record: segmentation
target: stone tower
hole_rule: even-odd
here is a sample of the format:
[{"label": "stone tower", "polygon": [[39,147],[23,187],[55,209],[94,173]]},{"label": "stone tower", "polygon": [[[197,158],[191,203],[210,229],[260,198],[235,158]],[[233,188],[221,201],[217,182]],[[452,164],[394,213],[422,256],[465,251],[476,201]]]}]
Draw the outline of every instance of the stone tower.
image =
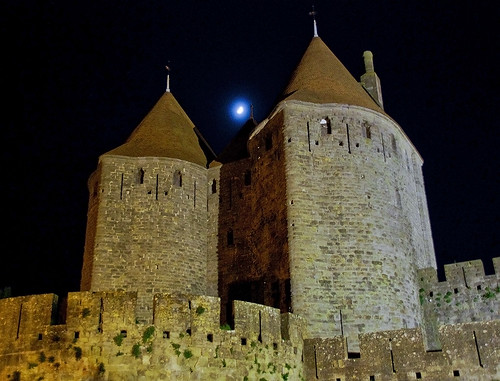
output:
[{"label": "stone tower", "polygon": [[[366,72],[362,82],[371,84],[370,89],[357,82],[319,37],[314,36],[276,107],[267,118],[251,130],[246,126],[218,159],[224,164],[220,170],[221,200],[219,215],[219,291],[228,316],[231,300],[240,299],[266,304],[296,313],[307,320],[312,337],[347,336],[350,349],[357,350],[359,333],[415,327],[421,323],[417,269],[436,266],[422,173],[422,159],[400,126],[383,111],[380,83],[374,72],[371,54],[365,53]],[[243,145],[241,135],[248,139]],[[231,155],[236,150],[241,154]]]},{"label": "stone tower", "polygon": [[203,138],[171,93],[167,90],[124,144],[100,156],[97,170],[90,177],[88,184],[90,193],[87,228],[81,283],[81,290],[101,291],[114,290],[134,291],[138,293],[138,316],[145,321],[151,320],[152,311],[147,311],[155,292],[169,292],[212,295],[216,293],[216,258],[208,258],[207,243],[208,232],[207,203],[207,161],[213,154]]}]

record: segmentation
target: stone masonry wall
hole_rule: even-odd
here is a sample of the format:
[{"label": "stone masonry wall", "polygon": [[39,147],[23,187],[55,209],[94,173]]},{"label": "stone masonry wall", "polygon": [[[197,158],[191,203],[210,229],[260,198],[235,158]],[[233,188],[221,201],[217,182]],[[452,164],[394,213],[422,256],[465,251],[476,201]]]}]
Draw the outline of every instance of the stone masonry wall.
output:
[{"label": "stone masonry wall", "polygon": [[360,353],[356,356],[349,355],[344,337],[304,340],[304,358],[307,380],[322,380],[337,381],[360,380],[389,381],[418,379],[436,381],[466,380],[471,381],[488,381],[500,379],[500,320],[443,326],[439,330],[439,335],[442,346],[442,350],[426,351],[420,329],[406,329],[364,334],[360,336]]},{"label": "stone masonry wall", "polygon": [[218,296],[218,248],[219,226],[219,205],[220,183],[220,165],[208,168],[207,204],[207,288],[206,293],[210,296]]},{"label": "stone masonry wall", "polygon": [[481,260],[476,260],[444,265],[446,280],[439,283],[436,269],[430,268],[419,270],[420,287],[419,292],[420,301],[424,312],[424,329],[427,349],[437,349],[441,347],[438,332],[440,326],[451,324],[492,320],[500,320],[500,256],[493,259],[495,274],[485,275],[483,264]]},{"label": "stone masonry wall", "polygon": [[429,224],[422,223],[428,218],[423,210],[425,194],[421,186],[421,172],[418,154],[398,125],[383,115],[357,107],[338,105],[313,105],[294,101],[284,103],[283,142],[285,149],[291,278],[293,312],[302,315],[310,323],[312,336],[346,335],[351,350],[357,350],[357,334],[382,330],[415,327],[420,323],[420,307],[418,301],[416,271],[420,266],[435,266],[433,246],[425,243],[431,237]]},{"label": "stone masonry wall", "polygon": [[83,278],[88,278],[85,284],[91,291],[113,290],[138,291],[139,307],[138,315],[141,320],[150,321],[152,311],[148,308],[150,296],[157,292],[174,292],[194,294],[207,294],[207,284],[207,186],[207,168],[182,160],[163,158],[138,158],[104,155],[100,160],[98,176],[90,193],[98,200],[89,202],[89,224],[86,233],[94,238],[86,241]]},{"label": "stone masonry wall", "polygon": [[232,300],[244,300],[267,305],[278,308],[283,312],[289,312],[289,293],[288,241],[286,215],[286,184],[284,168],[283,151],[278,123],[274,125],[268,124],[258,138],[249,141],[248,146],[251,157],[224,164],[221,169],[221,200],[219,214],[219,295],[223,302],[223,307]]},{"label": "stone masonry wall", "polygon": [[218,298],[202,296],[185,296],[165,294],[156,295],[151,307],[154,311],[154,320],[151,325],[136,323],[135,311],[137,300],[134,293],[80,292],[68,294],[67,320],[65,324],[53,325],[51,319],[54,295],[38,295],[0,300],[0,380],[76,380],[210,380],[304,380],[302,343],[304,323],[300,318],[290,314],[280,315],[279,310],[249,303],[234,302],[235,326],[233,330],[222,330],[219,323],[220,303]]},{"label": "stone masonry wall", "polygon": [[360,334],[360,353],[349,353],[345,336],[306,339],[307,321],[293,314],[281,314],[274,308],[238,301],[234,303],[235,327],[231,330],[222,329],[219,325],[220,299],[212,297],[164,294],[155,294],[151,307],[154,312],[154,320],[151,325],[138,323],[135,314],[137,299],[135,293],[119,292],[76,292],[67,294],[66,320],[62,325],[55,322],[57,296],[52,294],[0,299],[0,380],[88,381],[99,380],[174,380],[178,381],[197,380],[268,380],[330,380],[334,381],[363,380],[408,380],[419,379],[436,381],[461,380],[488,381],[500,378],[500,320],[440,326],[439,330],[440,350],[426,351],[422,335],[419,329],[406,329]]}]

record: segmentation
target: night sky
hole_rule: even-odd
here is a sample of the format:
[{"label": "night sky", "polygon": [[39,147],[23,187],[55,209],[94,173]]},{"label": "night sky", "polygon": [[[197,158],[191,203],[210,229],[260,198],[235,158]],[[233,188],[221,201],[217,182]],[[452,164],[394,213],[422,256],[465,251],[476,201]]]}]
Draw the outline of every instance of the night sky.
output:
[{"label": "night sky", "polygon": [[[259,122],[268,115],[313,36],[312,2],[295,0],[259,1],[172,1],[70,1],[66,0],[40,1],[4,0],[0,4],[2,117],[4,174],[2,183],[4,219],[2,260],[0,266],[0,288],[11,286],[13,296],[53,292],[63,296],[69,291],[78,291],[83,253],[88,199],[87,178],[97,167],[98,156],[122,144],[166,89],[166,64],[170,67],[172,93],[217,154],[246,120],[233,120],[229,109],[238,98],[253,104],[255,117]],[[383,1],[314,1],[319,35],[357,80],[364,73],[362,51],[373,51],[375,69],[381,80],[385,111],[400,124],[424,159],[424,176],[438,265],[482,258],[488,274],[493,271],[491,261],[498,254],[499,104],[499,5],[493,1],[460,2],[454,1]]]}]

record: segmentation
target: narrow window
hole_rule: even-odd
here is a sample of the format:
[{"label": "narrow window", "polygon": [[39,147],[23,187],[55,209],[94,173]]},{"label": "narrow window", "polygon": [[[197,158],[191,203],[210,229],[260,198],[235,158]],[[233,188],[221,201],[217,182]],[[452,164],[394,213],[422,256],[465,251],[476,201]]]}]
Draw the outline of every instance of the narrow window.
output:
[{"label": "narrow window", "polygon": [[196,197],[197,185],[196,181],[194,181],[193,190],[193,206],[196,207]]},{"label": "narrow window", "polygon": [[309,152],[311,152],[310,137],[310,129],[309,122],[307,122],[307,132],[308,144],[308,148]]},{"label": "narrow window", "polygon": [[120,192],[120,200],[124,199],[123,198],[123,187],[124,175],[122,172],[121,177]]},{"label": "narrow window", "polygon": [[251,185],[251,172],[252,171],[249,170],[245,171],[244,178],[244,183],[246,186]]},{"label": "narrow window", "polygon": [[182,175],[180,171],[176,171],[174,174],[173,179],[173,185],[178,187],[182,187]]},{"label": "narrow window", "polygon": [[121,330],[120,334],[121,334],[122,337],[126,338],[127,336],[127,331],[125,330]]},{"label": "narrow window", "polygon": [[142,184],[144,183],[144,177],[145,171],[141,168],[139,171],[139,183]]},{"label": "narrow window", "polygon": [[326,118],[321,119],[320,124],[322,128],[321,129],[321,135],[331,134],[332,132],[330,119],[328,117],[324,117]]},{"label": "narrow window", "polygon": [[391,141],[392,149],[394,153],[397,153],[397,145],[396,141],[395,136],[391,134],[390,137],[391,137]]},{"label": "narrow window", "polygon": [[159,180],[159,176],[157,173],[156,177],[156,181],[155,196],[156,200],[158,200],[158,196]]},{"label": "narrow window", "polygon": [[422,377],[421,372],[416,372],[416,379],[421,379]]},{"label": "narrow window", "polygon": [[455,377],[459,377],[460,375],[460,374],[459,370],[454,370],[453,373],[454,378]]},{"label": "narrow window", "polygon": [[163,338],[169,339],[170,337],[170,332],[168,331],[163,331]]},{"label": "narrow window", "polygon": [[369,126],[364,126],[364,134],[367,139],[371,139],[371,127]]},{"label": "narrow window", "polygon": [[272,135],[270,134],[268,134],[265,139],[265,147],[266,151],[271,149],[272,147]]},{"label": "narrow window", "polygon": [[207,334],[207,341],[212,342],[213,342],[213,334],[209,333],[211,334]]},{"label": "narrow window", "polygon": [[395,195],[396,201],[395,199],[396,207],[400,208],[402,207],[401,198],[400,192],[398,188],[397,187],[395,191]]},{"label": "narrow window", "polygon": [[233,230],[231,229],[227,231],[227,245],[230,246],[234,245],[234,239]]},{"label": "narrow window", "polygon": [[215,194],[217,191],[217,186],[216,181],[217,180],[213,179],[212,184],[212,194]]},{"label": "narrow window", "polygon": [[350,155],[351,151],[350,136],[349,126],[350,125],[346,124],[346,132],[348,148],[348,152]]},{"label": "narrow window", "polygon": [[245,338],[241,338],[241,345],[245,346],[246,344],[247,346],[247,339]]}]

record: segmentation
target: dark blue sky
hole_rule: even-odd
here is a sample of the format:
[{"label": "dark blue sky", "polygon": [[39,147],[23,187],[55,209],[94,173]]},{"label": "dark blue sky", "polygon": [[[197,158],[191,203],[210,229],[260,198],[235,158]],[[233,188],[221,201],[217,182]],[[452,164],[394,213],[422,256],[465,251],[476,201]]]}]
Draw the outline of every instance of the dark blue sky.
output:
[{"label": "dark blue sky", "polygon": [[[243,123],[231,120],[229,107],[235,98],[244,97],[253,104],[256,120],[265,119],[312,38],[311,2],[294,0],[260,1],[61,1],[39,1],[7,0],[0,3],[2,108],[3,112],[4,171],[3,192],[5,205],[4,252],[0,269],[0,287],[11,286],[14,295],[51,292],[61,294],[78,290],[84,243],[88,195],[86,181],[96,166],[99,155],[123,143],[165,90],[167,64],[171,69],[171,91],[214,150],[219,152]],[[402,127],[424,158],[424,175],[438,264],[482,258],[488,271],[492,271],[491,258],[498,255],[498,153],[499,141],[498,124],[499,8],[496,2],[416,1],[314,1],[320,37],[358,80],[363,71],[363,50],[372,50],[376,71],[381,79],[385,109]]]}]

